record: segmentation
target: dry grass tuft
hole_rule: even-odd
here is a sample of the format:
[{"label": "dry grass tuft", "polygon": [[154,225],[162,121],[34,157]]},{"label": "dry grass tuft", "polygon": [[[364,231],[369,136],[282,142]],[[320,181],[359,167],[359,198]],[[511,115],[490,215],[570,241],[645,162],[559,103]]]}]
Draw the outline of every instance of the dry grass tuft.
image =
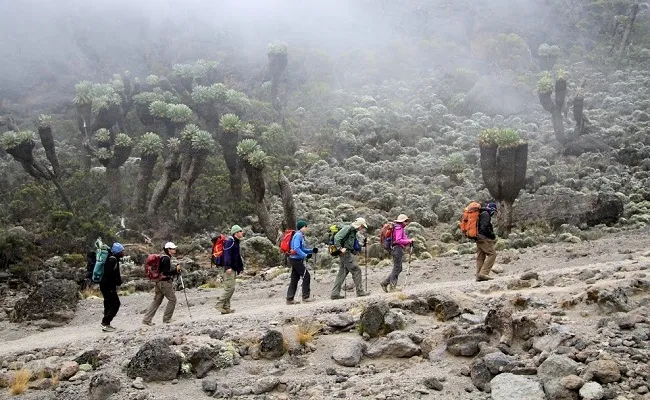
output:
[{"label": "dry grass tuft", "polygon": [[218,280],[214,278],[211,278],[201,285],[200,284],[200,288],[207,289],[214,289],[219,287],[219,282]]},{"label": "dry grass tuft", "polygon": [[307,320],[301,320],[298,324],[298,328],[296,334],[298,342],[302,345],[304,345],[309,342],[313,341],[314,337],[321,331],[323,326],[318,322],[311,321]]},{"label": "dry grass tuft", "polygon": [[32,372],[28,369],[21,369],[16,372],[10,381],[9,390],[10,394],[15,395],[22,394],[27,388],[30,380],[32,376]]},{"label": "dry grass tuft", "polygon": [[408,297],[408,295],[401,291],[401,288],[400,291],[396,292],[395,295],[396,299],[403,301],[407,299]]},{"label": "dry grass tuft", "polygon": [[101,298],[103,297],[99,289],[97,288],[92,287],[88,287],[83,289],[81,293],[83,298],[86,299],[90,297],[97,297]]}]

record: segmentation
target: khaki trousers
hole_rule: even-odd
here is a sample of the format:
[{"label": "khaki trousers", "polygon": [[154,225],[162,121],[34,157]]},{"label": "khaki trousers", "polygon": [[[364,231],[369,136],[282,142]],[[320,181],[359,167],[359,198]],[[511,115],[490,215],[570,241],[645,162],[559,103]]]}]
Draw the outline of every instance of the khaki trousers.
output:
[{"label": "khaki trousers", "polygon": [[217,308],[227,310],[231,308],[231,304],[230,302],[235,290],[236,276],[236,272],[231,270],[231,273],[227,273],[224,271],[222,276],[224,285],[224,291],[217,302]]},{"label": "khaki trousers", "polygon": [[337,275],[330,295],[334,297],[338,296],[345,281],[346,276],[350,273],[356,287],[357,295],[364,293],[362,283],[362,271],[356,263],[353,255],[352,255],[350,250],[347,250],[345,254],[339,256],[340,264],[339,271]]},{"label": "khaki trousers", "polygon": [[476,269],[477,275],[483,275],[487,276],[490,272],[496,260],[495,241],[490,239],[480,239],[476,242],[477,244],[477,252]]},{"label": "khaki trousers", "polygon": [[173,313],[175,309],[176,301],[176,295],[171,280],[167,280],[163,281],[155,282],[155,290],[154,299],[145,314],[142,322],[150,323],[155,315],[163,300],[163,298],[167,298],[168,302],[163,315],[163,323],[168,323],[171,321]]}]

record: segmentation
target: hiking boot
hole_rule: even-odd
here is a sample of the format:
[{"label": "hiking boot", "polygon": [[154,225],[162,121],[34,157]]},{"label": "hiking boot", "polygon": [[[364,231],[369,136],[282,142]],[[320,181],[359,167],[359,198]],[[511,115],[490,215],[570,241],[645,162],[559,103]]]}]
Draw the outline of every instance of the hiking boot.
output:
[{"label": "hiking boot", "polygon": [[312,298],[306,298],[301,300],[303,301],[301,302],[306,303],[312,302],[315,300]]},{"label": "hiking boot", "polygon": [[381,283],[380,284],[380,285],[382,289],[385,293],[388,293],[388,284],[383,282]]},{"label": "hiking boot", "polygon": [[495,279],[491,277],[490,276],[478,274],[476,277],[476,281],[487,281]]},{"label": "hiking boot", "polygon": [[345,297],[339,294],[340,295],[335,295],[331,296],[331,300],[335,300],[344,299]]},{"label": "hiking boot", "polygon": [[154,322],[150,321],[142,321],[142,324],[145,325],[150,326],[154,326],[155,324]]},{"label": "hiking boot", "polygon": [[293,300],[293,299],[291,300],[287,299],[286,302],[287,305],[293,305],[300,304],[300,302],[298,301]]},{"label": "hiking boot", "polygon": [[168,320],[170,321],[162,321],[164,325],[165,324],[170,324],[174,322],[173,320]]},{"label": "hiking boot", "polygon": [[229,314],[234,313],[234,309],[226,308],[222,308],[224,309],[220,309],[218,310],[222,313],[220,314]]},{"label": "hiking boot", "polygon": [[359,292],[358,294],[357,292],[357,297],[362,297],[369,296],[370,294],[370,292]]},{"label": "hiking boot", "polygon": [[102,323],[101,328],[103,332],[113,332],[117,329],[109,325],[103,325]]}]

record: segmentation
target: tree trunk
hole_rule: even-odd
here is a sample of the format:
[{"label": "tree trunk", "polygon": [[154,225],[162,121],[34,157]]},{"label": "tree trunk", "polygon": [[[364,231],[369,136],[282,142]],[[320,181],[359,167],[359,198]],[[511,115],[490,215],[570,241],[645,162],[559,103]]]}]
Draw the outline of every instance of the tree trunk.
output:
[{"label": "tree trunk", "polygon": [[505,201],[499,201],[499,211],[497,215],[497,232],[499,237],[506,239],[511,231],[513,224],[513,210],[512,203]]},{"label": "tree trunk", "polygon": [[74,213],[71,203],[68,197],[60,183],[58,179],[58,177],[54,177],[52,181],[55,186],[55,187],[65,206],[67,211]]},{"label": "tree trunk", "polygon": [[179,160],[180,156],[180,152],[173,152],[168,155],[167,161],[165,161],[163,174],[156,185],[147,209],[147,216],[152,218],[162,203],[173,183],[180,178],[180,165]]},{"label": "tree trunk", "polygon": [[497,147],[486,147],[480,146],[480,164],[483,180],[491,196],[496,199],[500,198],[499,185],[499,178],[497,166]]},{"label": "tree trunk", "polygon": [[617,63],[620,65],[623,60],[624,54],[631,41],[631,37],[633,26],[639,10],[639,3],[636,3],[631,6],[630,14],[627,20],[624,32],[616,52]]},{"label": "tree trunk", "polygon": [[55,145],[51,128],[48,124],[47,126],[38,127],[38,133],[46,154],[46,156],[50,163],[51,164],[54,176],[60,177],[61,172],[59,162],[56,153]]},{"label": "tree trunk", "polygon": [[552,113],[552,122],[554,133],[556,138],[560,144],[565,145],[568,141],[565,132],[563,124],[562,114],[561,109],[555,109]]},{"label": "tree trunk", "polygon": [[283,231],[287,229],[295,229],[297,222],[296,212],[295,207],[291,185],[289,181],[284,174],[281,173],[279,177],[279,184],[281,195],[284,213],[284,226],[282,230]]},{"label": "tree trunk", "polygon": [[115,214],[119,214],[122,210],[122,202],[121,179],[121,173],[119,167],[110,166],[106,168],[106,180],[108,184],[108,195],[110,206],[111,212]]},{"label": "tree trunk", "polygon": [[278,229],[272,222],[269,215],[268,209],[265,202],[265,183],[262,169],[255,168],[247,162],[243,162],[249,184],[255,203],[256,211],[258,216],[259,222],[263,229],[266,237],[270,240],[275,243],[277,237]]},{"label": "tree trunk", "polygon": [[143,156],[141,158],[140,167],[136,183],[134,195],[132,201],[132,208],[138,213],[145,212],[147,196],[152,178],[154,169],[158,156],[157,154]]},{"label": "tree trunk", "polygon": [[178,215],[179,222],[185,223],[189,215],[190,209],[191,192],[192,186],[200,174],[207,158],[207,153],[196,153],[189,161],[189,165],[186,169],[184,166],[180,176],[181,186],[179,192]]},{"label": "tree trunk", "polygon": [[220,138],[219,142],[222,148],[223,156],[230,175],[230,187],[232,195],[236,200],[242,197],[242,174],[239,157],[237,155],[238,135],[231,135],[221,132],[219,136]]},{"label": "tree trunk", "polygon": [[578,92],[575,97],[573,103],[573,114],[576,125],[573,137],[572,136],[573,141],[583,134],[585,127],[585,119],[583,114],[584,106],[584,95],[580,92]]}]

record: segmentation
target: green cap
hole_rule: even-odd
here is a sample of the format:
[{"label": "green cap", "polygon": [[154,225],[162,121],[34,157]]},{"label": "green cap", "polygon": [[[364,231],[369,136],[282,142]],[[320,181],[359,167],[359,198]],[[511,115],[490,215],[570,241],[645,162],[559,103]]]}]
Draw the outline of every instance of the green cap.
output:
[{"label": "green cap", "polygon": [[296,229],[299,230],[308,225],[306,221],[304,220],[299,220],[297,223]]},{"label": "green cap", "polygon": [[239,232],[243,231],[243,229],[238,225],[233,225],[231,229],[231,235],[233,235]]}]

